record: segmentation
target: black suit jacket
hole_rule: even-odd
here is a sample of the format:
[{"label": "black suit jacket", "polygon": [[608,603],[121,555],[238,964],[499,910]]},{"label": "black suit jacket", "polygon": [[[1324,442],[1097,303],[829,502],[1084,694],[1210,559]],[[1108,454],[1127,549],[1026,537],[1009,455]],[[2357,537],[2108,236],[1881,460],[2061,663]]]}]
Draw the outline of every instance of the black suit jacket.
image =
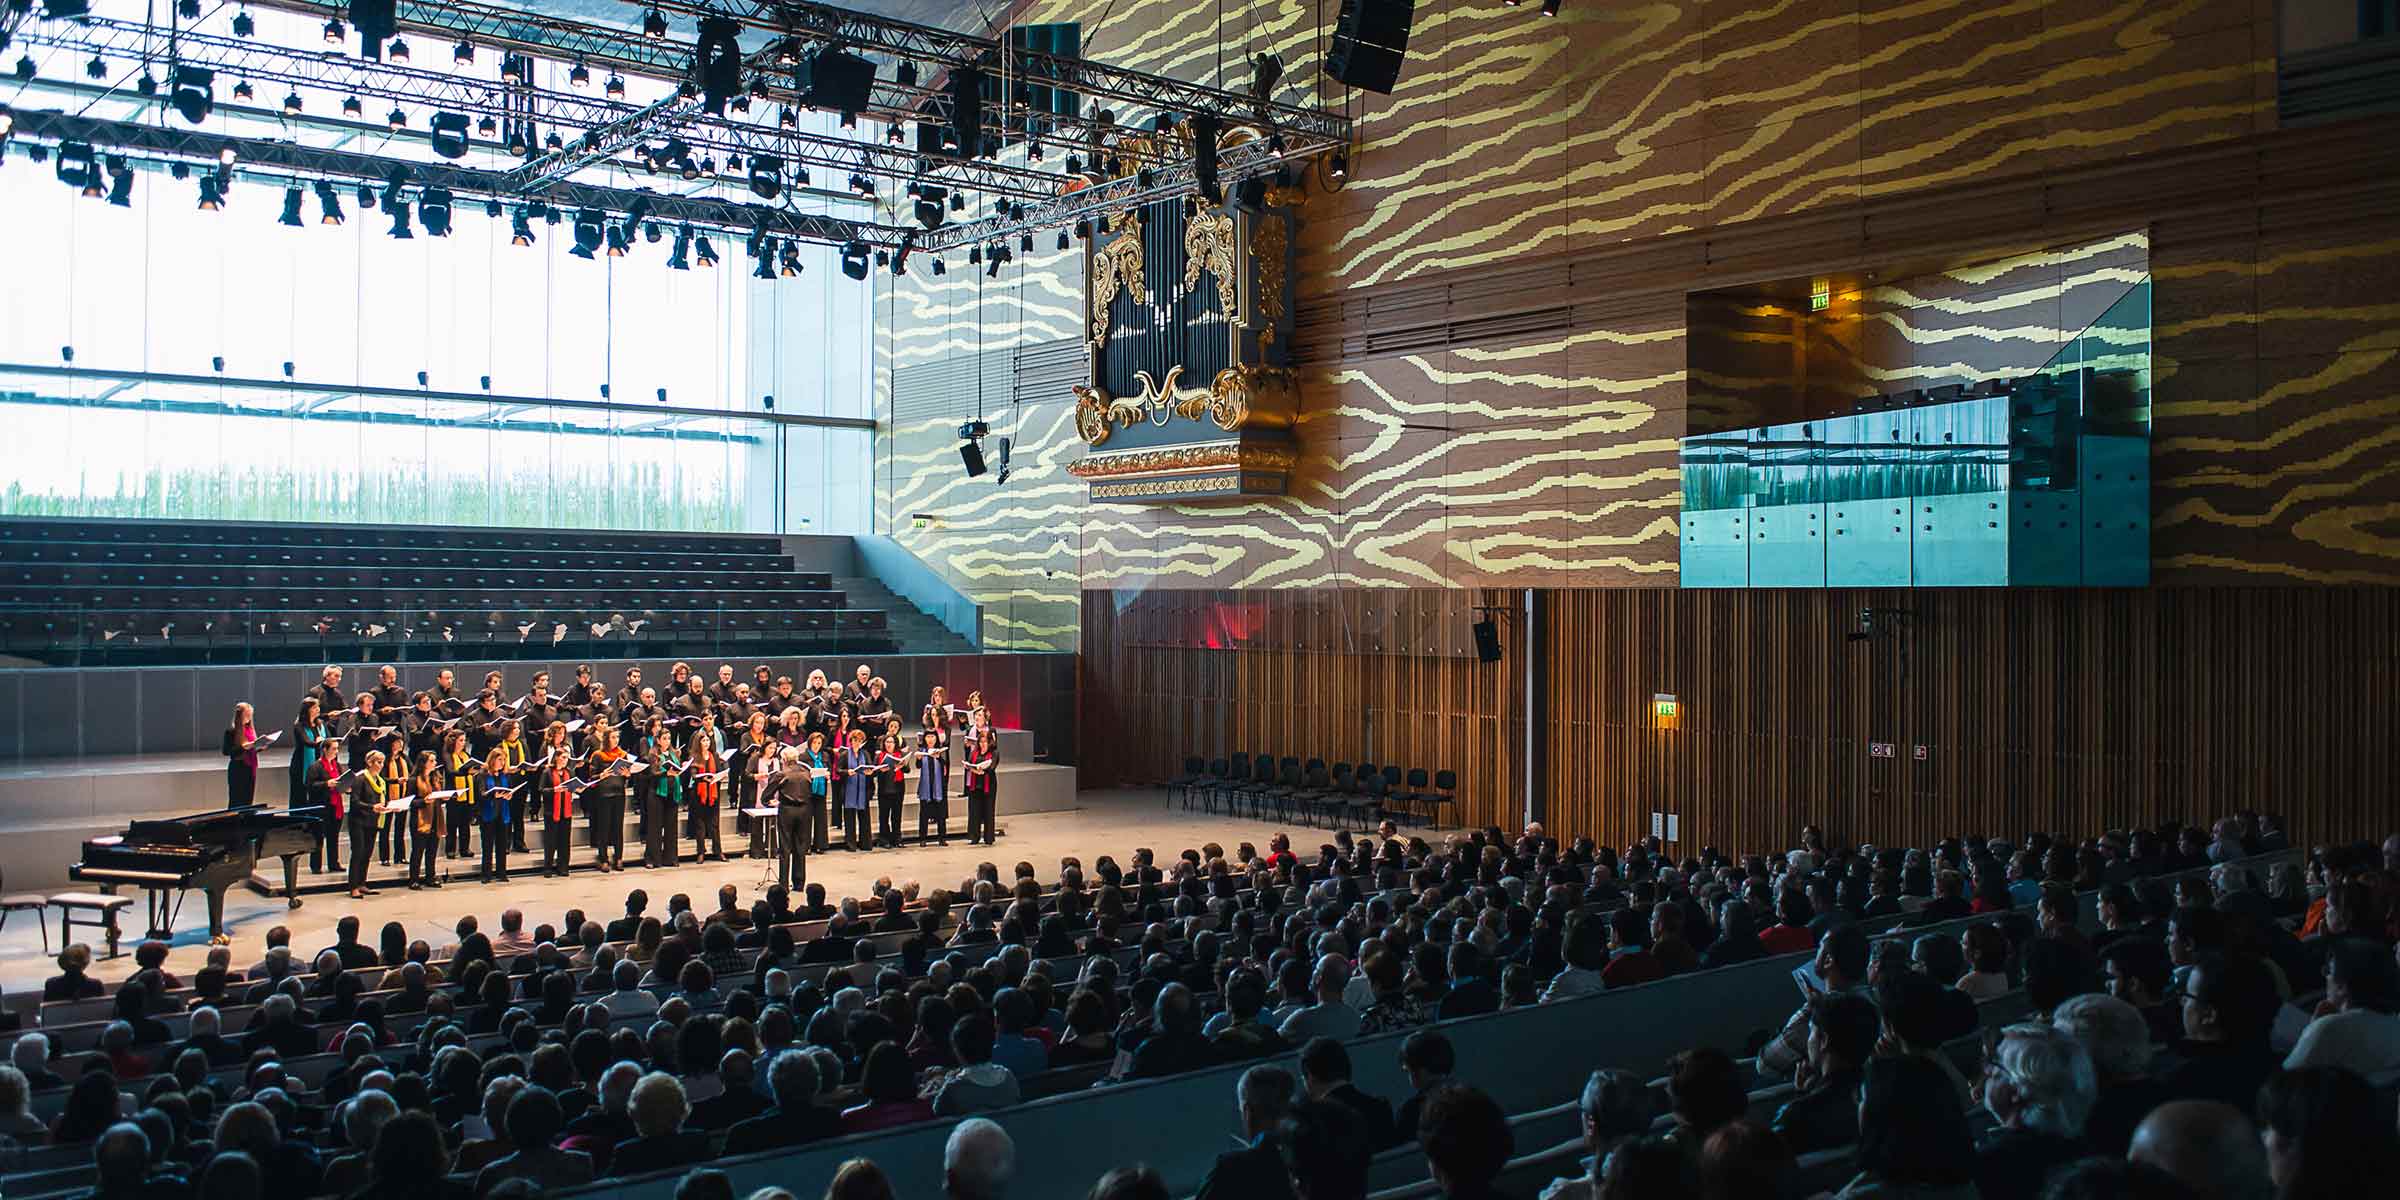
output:
[{"label": "black suit jacket", "polygon": [[840,937],[827,934],[802,943],[798,960],[799,964],[846,963],[852,959],[857,938]]},{"label": "black suit jacket", "polygon": [[1248,1147],[1220,1154],[1200,1186],[1195,1200],[1295,1200],[1295,1193],[1279,1152],[1269,1139],[1262,1139]]},{"label": "black suit jacket", "polygon": [[1782,1106],[1773,1119],[1772,1128],[1795,1156],[1855,1144],[1859,1138],[1857,1089],[1863,1076],[1857,1072],[1844,1072],[1827,1078]]},{"label": "black suit jacket", "polygon": [[605,939],[610,942],[623,942],[630,941],[636,936],[642,917],[629,915],[610,922],[605,929]]},{"label": "black suit jacket", "polygon": [[694,1131],[679,1131],[656,1137],[638,1137],[618,1143],[612,1154],[608,1172],[609,1177],[621,1177],[653,1171],[687,1166],[707,1160],[711,1155],[708,1135]]},{"label": "black suit jacket", "polygon": [[1324,1100],[1342,1104],[1356,1112],[1365,1124],[1371,1145],[1377,1152],[1397,1145],[1396,1124],[1390,1103],[1382,1098],[1365,1093],[1350,1083],[1344,1083],[1326,1092]]},{"label": "black suit jacket", "polygon": [[686,1125],[687,1130],[724,1131],[739,1123],[761,1115],[771,1107],[770,1102],[748,1087],[731,1087],[719,1095],[693,1104]]},{"label": "black suit jacket", "polygon": [[838,1135],[841,1131],[839,1113],[833,1110],[812,1105],[795,1111],[769,1109],[757,1116],[734,1125],[727,1131],[724,1152],[726,1156],[754,1153],[783,1148]]}]

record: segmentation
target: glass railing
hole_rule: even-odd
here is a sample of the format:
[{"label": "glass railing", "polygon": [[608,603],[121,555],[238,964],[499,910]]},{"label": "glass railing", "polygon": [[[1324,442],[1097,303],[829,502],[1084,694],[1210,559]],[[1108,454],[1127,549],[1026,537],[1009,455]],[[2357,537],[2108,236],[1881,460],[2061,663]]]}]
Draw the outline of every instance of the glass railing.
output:
[{"label": "glass railing", "polygon": [[244,664],[566,658],[596,659],[709,654],[741,655],[888,650],[892,644],[884,609],[783,609],[729,602],[709,607],[662,609],[577,609],[534,607],[469,611],[356,609],[127,607],[0,604],[0,655],[45,666],[123,666],[169,664]]}]

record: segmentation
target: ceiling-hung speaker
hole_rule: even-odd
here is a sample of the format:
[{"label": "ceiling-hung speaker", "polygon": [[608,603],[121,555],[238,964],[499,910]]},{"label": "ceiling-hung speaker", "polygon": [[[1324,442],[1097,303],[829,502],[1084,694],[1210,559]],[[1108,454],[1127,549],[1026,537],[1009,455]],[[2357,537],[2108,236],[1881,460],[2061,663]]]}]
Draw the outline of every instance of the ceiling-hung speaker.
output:
[{"label": "ceiling-hung speaker", "polygon": [[975,441],[965,441],[959,447],[960,455],[967,474],[971,478],[980,476],[986,473],[987,468],[981,445]]},{"label": "ceiling-hung speaker", "polygon": [[1499,662],[1502,657],[1502,648],[1500,643],[1497,622],[1489,617],[1472,623],[1472,632],[1479,660],[1486,663]]},{"label": "ceiling-hung speaker", "polygon": [[1328,72],[1337,82],[1389,95],[1398,79],[1413,18],[1413,0],[1342,0],[1332,47],[1328,57]]},{"label": "ceiling-hung speaker", "polygon": [[793,80],[804,104],[822,110],[855,113],[868,109],[876,69],[867,59],[825,46],[801,59],[793,69]]}]

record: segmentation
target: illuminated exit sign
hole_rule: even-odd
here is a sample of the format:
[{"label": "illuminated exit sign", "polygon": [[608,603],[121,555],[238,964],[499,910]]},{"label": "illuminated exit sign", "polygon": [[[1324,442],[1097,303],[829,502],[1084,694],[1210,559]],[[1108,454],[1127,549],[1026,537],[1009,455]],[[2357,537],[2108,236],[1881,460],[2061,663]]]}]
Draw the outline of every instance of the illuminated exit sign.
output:
[{"label": "illuminated exit sign", "polygon": [[1653,695],[1653,716],[1660,721],[1673,721],[1679,716],[1679,703],[1677,697],[1672,694],[1659,693]]},{"label": "illuminated exit sign", "polygon": [[1831,292],[1830,281],[1825,279],[1812,280],[1812,288],[1810,296],[1810,312],[1823,311],[1829,307]]}]

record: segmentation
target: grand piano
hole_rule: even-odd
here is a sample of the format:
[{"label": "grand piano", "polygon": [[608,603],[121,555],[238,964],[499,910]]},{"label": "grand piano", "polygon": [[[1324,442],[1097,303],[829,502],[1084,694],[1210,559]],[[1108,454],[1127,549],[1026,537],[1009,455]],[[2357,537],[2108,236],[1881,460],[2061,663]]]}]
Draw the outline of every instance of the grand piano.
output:
[{"label": "grand piano", "polygon": [[148,903],[150,936],[167,938],[185,892],[198,887],[206,895],[212,944],[228,942],[223,923],[224,896],[229,886],[249,882],[264,859],[282,859],[284,892],[290,907],[298,908],[296,858],[316,847],[326,808],[271,809],[255,805],[170,818],[133,821],[124,834],[84,842],[81,861],[70,867],[70,879],[106,886],[125,885],[144,887]]}]

